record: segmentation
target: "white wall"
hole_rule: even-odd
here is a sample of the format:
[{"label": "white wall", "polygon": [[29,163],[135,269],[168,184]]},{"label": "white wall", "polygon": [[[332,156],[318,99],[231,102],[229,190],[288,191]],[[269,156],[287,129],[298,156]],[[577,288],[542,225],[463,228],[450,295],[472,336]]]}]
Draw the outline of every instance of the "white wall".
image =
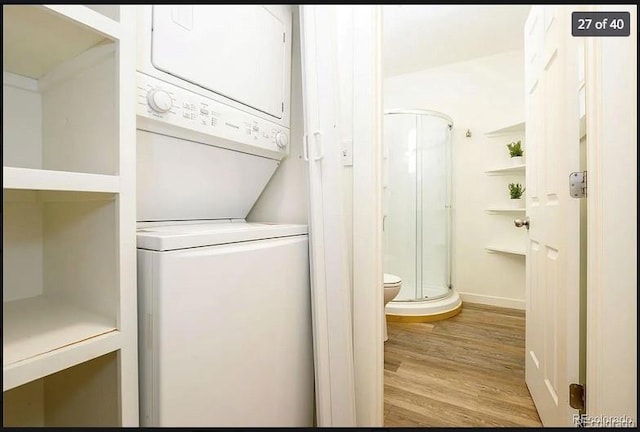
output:
[{"label": "white wall", "polygon": [[246,221],[307,224],[307,187],[306,164],[303,158],[302,142],[304,129],[302,101],[299,13],[296,6],[293,13],[291,91],[291,122],[289,155],[282,162],[247,216]]},{"label": "white wall", "polygon": [[[505,201],[505,182],[523,180],[487,176],[483,171],[508,164],[507,144],[510,140],[488,139],[484,133],[524,120],[524,71],[523,52],[518,50],[438,67],[413,73],[387,77],[384,82],[384,108],[429,109],[444,112],[453,118],[453,267],[452,282],[455,290],[460,293],[462,300],[525,309],[524,257],[487,253],[484,246],[495,241],[497,235],[505,235],[516,241],[526,233],[513,227],[513,216],[487,214],[485,210],[489,206]],[[469,139],[464,136],[468,128],[473,133]]]}]

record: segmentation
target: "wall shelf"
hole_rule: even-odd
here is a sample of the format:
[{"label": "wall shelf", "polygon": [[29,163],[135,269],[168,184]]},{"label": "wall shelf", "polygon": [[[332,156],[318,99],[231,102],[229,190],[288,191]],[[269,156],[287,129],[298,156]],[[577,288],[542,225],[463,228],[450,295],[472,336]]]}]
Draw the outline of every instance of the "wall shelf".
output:
[{"label": "wall shelf", "polygon": [[[3,366],[4,378],[3,391],[7,390],[7,367],[26,360],[35,360],[42,355],[116,330],[114,320],[65,303],[42,296],[35,297],[3,303]],[[22,378],[28,381],[39,378],[39,376]],[[14,382],[11,388],[18,384]]]},{"label": "wall shelf", "polygon": [[524,208],[519,208],[503,207],[499,207],[495,206],[497,207],[491,207],[486,209],[487,214],[501,214],[499,213],[514,214],[523,213],[527,210]]},{"label": "wall shelf", "polygon": [[490,137],[494,137],[506,135],[519,134],[525,132],[525,121],[510,125],[497,129],[490,131],[485,133],[485,136]]},{"label": "wall shelf", "polygon": [[513,166],[494,169],[485,171],[486,174],[491,175],[525,175],[525,170],[526,164],[517,165]]},{"label": "wall shelf", "polygon": [[[506,223],[506,220],[496,220],[496,244],[492,244],[485,247],[486,251],[491,254],[496,253],[520,256],[526,256],[526,250],[524,246],[512,246],[516,244],[513,237],[514,233],[511,230],[515,229],[512,222]],[[519,122],[486,133],[485,136],[490,139],[489,141],[495,144],[499,144],[502,152],[504,152],[504,144],[510,140],[516,139],[523,140],[525,132],[525,122]],[[513,207],[507,204],[496,204],[498,205],[488,206],[485,210],[488,215],[496,215],[500,214],[521,217],[526,213],[526,208]],[[526,171],[526,164],[505,166],[485,171],[485,174],[492,176],[524,176]],[[506,189],[507,178],[498,183],[503,183]],[[505,152],[500,154],[506,156]],[[512,136],[508,138],[502,137]]]},{"label": "wall shelf", "polygon": [[3,367],[3,390],[5,396],[15,389],[33,381],[94,359],[98,356],[118,351],[122,345],[121,332],[117,331],[111,331],[52,351],[21,361],[10,364]]},{"label": "wall shelf", "polygon": [[526,251],[524,248],[520,248],[511,246],[505,246],[493,245],[485,247],[488,253],[502,253],[515,255],[522,256],[526,256]]},{"label": "wall shelf", "polygon": [[11,167],[3,167],[3,189],[47,190],[89,192],[100,192],[115,193],[119,192],[119,177],[117,176],[48,170]]}]

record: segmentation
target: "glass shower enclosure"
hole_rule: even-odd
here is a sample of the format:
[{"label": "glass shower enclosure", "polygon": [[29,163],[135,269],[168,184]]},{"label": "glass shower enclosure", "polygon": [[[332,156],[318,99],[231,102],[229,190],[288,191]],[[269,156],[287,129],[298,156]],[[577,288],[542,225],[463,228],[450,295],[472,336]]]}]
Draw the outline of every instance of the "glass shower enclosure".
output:
[{"label": "glass shower enclosure", "polygon": [[452,293],[451,273],[451,130],[453,123],[450,117],[438,112],[426,110],[389,110],[384,112],[383,205],[383,272],[399,276],[402,280],[402,289],[393,301],[426,301],[445,298]]}]

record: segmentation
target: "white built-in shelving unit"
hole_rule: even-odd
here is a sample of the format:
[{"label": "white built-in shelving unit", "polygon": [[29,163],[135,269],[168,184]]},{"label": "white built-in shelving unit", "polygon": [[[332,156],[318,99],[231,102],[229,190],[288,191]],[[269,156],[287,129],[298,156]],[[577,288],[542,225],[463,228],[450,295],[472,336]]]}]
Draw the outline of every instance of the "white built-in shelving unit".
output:
[{"label": "white built-in shelving unit", "polygon": [[135,13],[131,6],[107,5],[3,5],[3,420],[4,426],[138,426],[135,236]]},{"label": "white built-in shelving unit", "polygon": [[[485,210],[487,214],[500,217],[500,224],[493,224],[493,230],[490,243],[485,248],[488,253],[497,253],[520,256],[526,256],[526,244],[521,231],[525,228],[516,228],[513,222],[514,218],[524,218],[526,211],[525,207],[514,207],[508,198],[507,185],[511,182],[518,182],[524,185],[524,180],[526,169],[526,164],[513,165],[508,159],[508,152],[506,146],[509,142],[518,140],[522,141],[524,146],[525,122],[517,122],[485,133],[486,139],[493,145],[499,145],[500,154],[505,154],[503,158],[496,161],[494,167],[484,172],[489,176],[503,176],[505,179],[498,181],[505,197],[504,202],[488,206]],[[524,199],[520,200],[524,205]]]}]

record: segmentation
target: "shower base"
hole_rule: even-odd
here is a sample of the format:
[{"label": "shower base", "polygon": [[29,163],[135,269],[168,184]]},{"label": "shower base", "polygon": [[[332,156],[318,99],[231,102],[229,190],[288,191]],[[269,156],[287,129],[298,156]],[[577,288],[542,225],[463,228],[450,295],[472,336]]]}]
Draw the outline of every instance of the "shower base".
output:
[{"label": "shower base", "polygon": [[396,322],[426,322],[442,320],[455,316],[461,311],[462,306],[462,302],[457,292],[451,292],[453,294],[445,298],[435,300],[415,301],[392,301],[387,304],[385,309],[387,321]]}]

